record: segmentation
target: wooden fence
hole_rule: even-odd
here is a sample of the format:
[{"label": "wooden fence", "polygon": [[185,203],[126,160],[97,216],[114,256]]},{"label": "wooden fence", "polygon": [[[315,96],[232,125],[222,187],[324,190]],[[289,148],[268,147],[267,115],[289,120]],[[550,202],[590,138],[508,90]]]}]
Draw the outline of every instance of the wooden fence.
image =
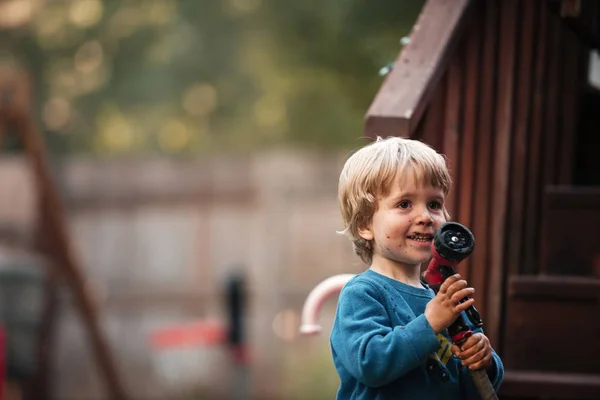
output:
[{"label": "wooden fence", "polygon": [[[232,156],[190,161],[152,160],[128,160],[98,161],[87,159],[71,159],[57,165],[55,170],[67,208],[72,238],[83,261],[90,288],[99,304],[103,327],[107,333],[128,393],[135,399],[174,398],[194,389],[200,390],[210,398],[224,398],[235,382],[227,351],[224,346],[165,350],[152,349],[147,338],[155,330],[175,323],[225,318],[223,286],[228,274],[241,268],[248,279],[249,302],[247,313],[248,338],[251,349],[251,386],[255,398],[332,398],[337,386],[337,378],[330,359],[327,333],[317,338],[298,337],[299,312],[308,292],[321,280],[333,274],[359,272],[364,268],[352,253],[349,240],[335,233],[342,226],[336,200],[338,175],[346,154],[308,154],[280,151],[246,156]],[[53,367],[54,389],[58,399],[102,399],[105,393],[75,309],[67,292],[61,294],[55,362]],[[28,228],[35,224],[35,191],[26,165],[21,158],[2,158],[0,162],[0,219]],[[324,309],[321,320],[327,332],[332,322],[335,300]]]}]

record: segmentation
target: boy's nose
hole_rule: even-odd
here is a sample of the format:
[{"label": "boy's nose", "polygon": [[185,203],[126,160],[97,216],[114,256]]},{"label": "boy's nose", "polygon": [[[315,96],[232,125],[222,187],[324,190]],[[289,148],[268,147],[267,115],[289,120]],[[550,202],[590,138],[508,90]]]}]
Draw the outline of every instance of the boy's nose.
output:
[{"label": "boy's nose", "polygon": [[433,219],[430,212],[427,208],[426,208],[420,210],[418,215],[417,218],[417,224],[429,226],[433,224]]}]

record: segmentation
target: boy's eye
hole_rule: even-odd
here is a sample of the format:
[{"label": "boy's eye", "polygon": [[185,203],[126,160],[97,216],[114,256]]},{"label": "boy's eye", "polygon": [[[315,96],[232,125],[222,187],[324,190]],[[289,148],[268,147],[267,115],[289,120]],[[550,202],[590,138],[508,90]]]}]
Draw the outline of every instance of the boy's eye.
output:
[{"label": "boy's eye", "polygon": [[428,204],[429,208],[432,209],[436,210],[441,208],[442,206],[440,202],[436,201],[433,201]]},{"label": "boy's eye", "polygon": [[398,207],[405,209],[410,207],[410,202],[408,200],[404,200],[398,203]]}]

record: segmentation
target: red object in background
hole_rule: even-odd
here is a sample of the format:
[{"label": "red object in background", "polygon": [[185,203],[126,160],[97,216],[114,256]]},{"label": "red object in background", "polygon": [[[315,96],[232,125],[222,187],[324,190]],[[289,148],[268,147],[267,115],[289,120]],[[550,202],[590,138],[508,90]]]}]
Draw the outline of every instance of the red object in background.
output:
[{"label": "red object in background", "polygon": [[158,349],[162,349],[174,347],[197,346],[212,346],[225,343],[227,334],[226,328],[222,322],[218,321],[209,320],[173,325],[153,332],[150,337],[150,342],[153,348]]}]

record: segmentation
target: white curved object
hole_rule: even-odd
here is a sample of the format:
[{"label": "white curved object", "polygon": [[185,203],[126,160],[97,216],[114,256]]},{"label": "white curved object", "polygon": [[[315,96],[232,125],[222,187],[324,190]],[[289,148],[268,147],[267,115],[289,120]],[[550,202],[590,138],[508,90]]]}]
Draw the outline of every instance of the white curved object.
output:
[{"label": "white curved object", "polygon": [[324,302],[334,293],[339,293],[344,286],[356,274],[338,274],[328,278],[319,283],[309,294],[304,304],[301,319],[300,333],[307,335],[313,335],[319,333],[322,329],[318,322],[318,315]]}]

